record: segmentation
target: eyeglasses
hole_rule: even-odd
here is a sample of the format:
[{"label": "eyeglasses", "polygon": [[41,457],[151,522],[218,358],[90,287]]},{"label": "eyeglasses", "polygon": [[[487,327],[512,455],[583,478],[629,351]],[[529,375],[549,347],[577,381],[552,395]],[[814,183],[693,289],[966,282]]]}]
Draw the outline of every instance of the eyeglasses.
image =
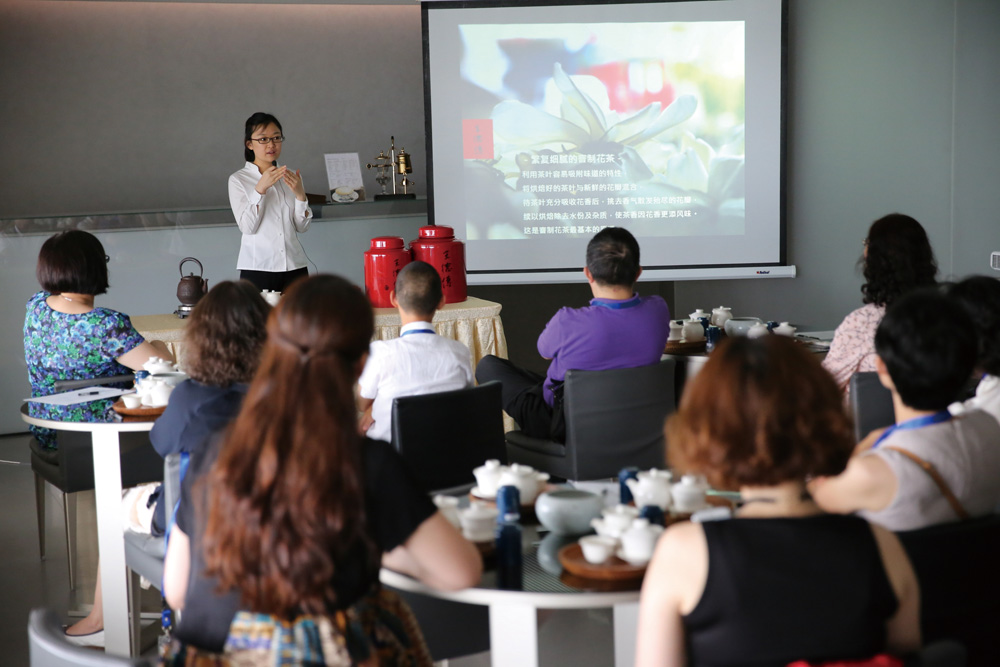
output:
[{"label": "eyeglasses", "polygon": [[271,143],[281,143],[285,140],[283,136],[279,135],[279,136],[272,137],[252,138],[251,140],[263,145]]}]

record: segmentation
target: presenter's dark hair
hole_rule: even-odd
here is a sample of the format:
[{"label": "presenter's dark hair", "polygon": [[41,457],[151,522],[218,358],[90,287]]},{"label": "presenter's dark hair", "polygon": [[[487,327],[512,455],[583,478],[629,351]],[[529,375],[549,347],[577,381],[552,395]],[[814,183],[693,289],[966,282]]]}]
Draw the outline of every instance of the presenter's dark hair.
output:
[{"label": "presenter's dark hair", "polygon": [[947,294],[959,303],[971,317],[978,336],[978,357],[976,366],[980,371],[1000,377],[1000,280],[987,276],[980,275],[970,277],[950,287]]},{"label": "presenter's dark hair", "polygon": [[864,302],[888,307],[899,297],[912,289],[935,285],[938,267],[927,234],[919,222],[907,215],[893,213],[877,220],[871,225],[866,240],[867,255],[862,259],[865,282],[861,288]]},{"label": "presenter's dark hair", "polygon": [[73,293],[97,295],[106,293],[109,286],[106,253],[100,241],[90,233],[80,230],[68,230],[54,235],[45,241],[40,251],[36,268],[36,276],[39,283],[44,290],[52,294]]},{"label": "presenter's dark hair", "polygon": [[397,276],[395,286],[395,294],[397,302],[405,311],[417,315],[431,318],[439,305],[443,294],[440,276],[432,266],[422,261],[413,261],[406,265]]},{"label": "presenter's dark hair", "polygon": [[251,141],[252,134],[257,129],[261,127],[265,127],[270,124],[275,124],[281,133],[283,131],[282,126],[276,117],[271,114],[263,112],[256,112],[247,119],[245,126],[244,155],[246,161],[253,162],[255,156],[252,150],[246,146],[247,142]]},{"label": "presenter's dark hair", "polygon": [[640,251],[638,243],[634,237],[628,230],[618,227],[609,227],[598,232],[587,245],[586,264],[594,280],[599,284],[614,286],[632,286],[636,282],[640,269]]},{"label": "presenter's dark hair", "polygon": [[942,410],[955,400],[972,373],[977,357],[977,335],[971,318],[956,300],[932,288],[913,291],[899,298],[887,311],[875,334],[875,350],[886,366],[895,388],[904,404],[918,410]]}]

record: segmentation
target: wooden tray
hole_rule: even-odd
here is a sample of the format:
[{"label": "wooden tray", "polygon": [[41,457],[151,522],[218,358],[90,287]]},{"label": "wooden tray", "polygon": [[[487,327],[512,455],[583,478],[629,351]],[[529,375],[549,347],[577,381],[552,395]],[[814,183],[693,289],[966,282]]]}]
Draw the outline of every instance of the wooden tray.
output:
[{"label": "wooden tray", "polygon": [[610,592],[635,591],[641,588],[643,581],[642,577],[630,579],[612,580],[587,578],[575,575],[564,569],[559,578],[562,583],[568,586],[587,592]]},{"label": "wooden tray", "polygon": [[166,406],[130,408],[126,407],[122,399],[120,397],[112,406],[113,410],[124,417],[129,418],[125,421],[151,421],[163,414]]},{"label": "wooden tray", "polygon": [[559,561],[565,569],[572,574],[585,579],[593,579],[613,581],[634,580],[642,578],[646,570],[646,565],[638,566],[632,565],[614,556],[604,563],[597,565],[587,562],[583,556],[582,549],[578,542],[564,546],[558,553]]},{"label": "wooden tray", "polygon": [[707,340],[689,342],[673,341],[667,341],[665,346],[664,353],[669,354],[687,354],[701,352],[705,351]]}]

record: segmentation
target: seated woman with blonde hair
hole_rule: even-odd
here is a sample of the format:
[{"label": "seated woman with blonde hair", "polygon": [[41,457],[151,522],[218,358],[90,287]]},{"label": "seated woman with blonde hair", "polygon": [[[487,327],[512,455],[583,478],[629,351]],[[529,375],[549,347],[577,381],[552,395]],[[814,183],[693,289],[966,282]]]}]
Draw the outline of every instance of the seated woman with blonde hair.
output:
[{"label": "seated woman with blonde hair", "polygon": [[797,660],[816,662],[869,658],[881,652],[908,653],[920,648],[918,585],[906,555],[894,534],[854,516],[825,515],[806,493],[805,481],[809,476],[835,474],[844,469],[853,448],[852,431],[834,381],[813,356],[785,337],[770,336],[760,339],[734,338],[719,346],[686,389],[677,413],[668,418],[666,430],[670,461],[677,469],[705,475],[714,488],[740,490],[743,503],[732,519],[700,523],[685,522],[669,528],[659,542],[644,579],[640,608],[637,665],[784,665]]},{"label": "seated woman with blonde hair", "polygon": [[[290,651],[310,664],[340,664],[344,660],[364,662],[375,653],[384,664],[400,664],[399,646],[382,645],[391,629],[414,624],[408,613],[397,606],[387,609],[377,581],[381,564],[411,574],[431,586],[454,590],[478,583],[483,565],[475,547],[464,539],[436,509],[390,444],[363,438],[357,431],[353,387],[363,369],[373,331],[373,311],[359,288],[337,276],[321,275],[295,282],[268,318],[268,336],[260,365],[237,418],[224,436],[210,447],[202,463],[208,471],[192,488],[185,479],[176,527],[170,536],[164,574],[165,594],[172,607],[183,611],[176,635],[186,645],[176,650],[174,660],[190,659],[192,647],[213,653],[285,655]],[[418,632],[402,642],[418,653],[422,644]],[[402,622],[378,626],[387,612]],[[423,664],[420,659],[408,654],[406,664]],[[346,648],[330,638],[347,636]]]}]

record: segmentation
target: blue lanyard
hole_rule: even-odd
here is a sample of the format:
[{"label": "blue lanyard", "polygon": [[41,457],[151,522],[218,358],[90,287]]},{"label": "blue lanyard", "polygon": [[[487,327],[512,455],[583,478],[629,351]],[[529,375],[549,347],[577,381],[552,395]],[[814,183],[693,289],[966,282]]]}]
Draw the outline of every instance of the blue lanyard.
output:
[{"label": "blue lanyard", "polygon": [[591,305],[593,306],[617,310],[632,308],[640,305],[641,301],[638,295],[635,295],[631,298],[624,301],[618,301],[608,302],[595,299],[591,300]]},{"label": "blue lanyard", "polygon": [[401,337],[412,334],[436,334],[435,330],[425,329],[411,329],[401,333]]},{"label": "blue lanyard", "polygon": [[898,430],[907,430],[916,429],[950,420],[952,416],[948,410],[944,410],[930,415],[915,418],[892,426],[885,431],[877,440],[872,447],[872,449],[876,448],[887,438],[894,432]]}]

